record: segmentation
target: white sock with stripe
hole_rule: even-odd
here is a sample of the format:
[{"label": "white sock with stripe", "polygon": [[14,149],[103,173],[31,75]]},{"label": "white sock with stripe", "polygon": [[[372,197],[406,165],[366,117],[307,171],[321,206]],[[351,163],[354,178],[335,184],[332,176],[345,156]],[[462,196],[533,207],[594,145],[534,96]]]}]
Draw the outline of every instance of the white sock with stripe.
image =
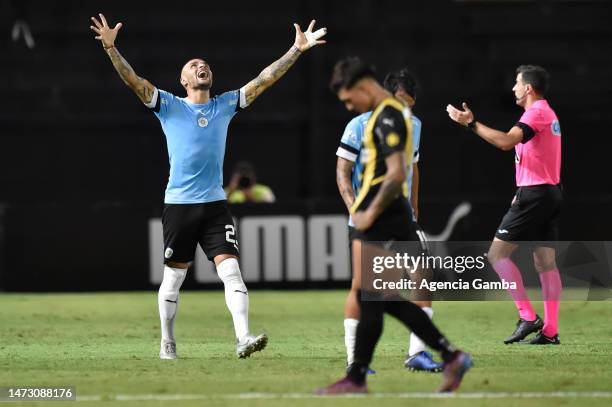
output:
[{"label": "white sock with stripe", "polygon": [[172,268],[165,265],[164,269],[163,278],[158,294],[158,304],[161,324],[162,340],[175,340],[174,333],[174,323],[178,308],[179,290],[186,276],[187,269]]},{"label": "white sock with stripe", "polygon": [[232,316],[237,340],[242,340],[249,332],[248,322],[249,302],[248,292],[241,275],[239,264],[236,258],[228,258],[223,261],[216,267],[219,278],[223,281],[225,290],[225,298],[227,307]]}]

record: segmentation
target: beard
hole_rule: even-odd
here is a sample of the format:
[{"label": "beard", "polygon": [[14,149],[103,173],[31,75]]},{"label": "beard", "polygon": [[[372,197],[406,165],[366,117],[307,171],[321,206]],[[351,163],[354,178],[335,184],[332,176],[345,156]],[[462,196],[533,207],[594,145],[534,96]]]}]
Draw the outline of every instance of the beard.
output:
[{"label": "beard", "polygon": [[210,90],[212,86],[212,80],[210,80],[206,82],[196,82],[192,87],[192,89],[197,90]]}]

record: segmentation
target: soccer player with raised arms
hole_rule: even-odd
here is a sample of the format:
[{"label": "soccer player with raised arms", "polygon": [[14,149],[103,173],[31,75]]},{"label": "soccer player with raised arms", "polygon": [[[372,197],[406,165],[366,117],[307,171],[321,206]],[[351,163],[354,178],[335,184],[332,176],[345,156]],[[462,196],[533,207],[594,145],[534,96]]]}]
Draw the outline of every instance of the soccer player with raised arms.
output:
[{"label": "soccer player with raised arms", "polygon": [[[507,133],[486,126],[476,119],[474,113],[463,102],[463,111],[448,104],[447,111],[452,120],[470,129],[486,141],[503,150],[515,149],[516,184],[518,188],[510,207],[498,228],[488,253],[488,260],[502,280],[516,283],[516,289],[510,289],[509,293],[515,303],[519,316],[515,331],[503,342],[508,344],[520,341],[532,333],[538,332],[533,338],[522,343],[534,345],[560,345],[558,333],[558,315],[562,285],[555,259],[555,243],[559,238],[560,213],[563,197],[560,181],[561,157],[561,132],[558,118],[544,97],[548,88],[549,74],[543,67],[531,65],[522,65],[517,68],[515,84],[513,88],[516,104],[525,109],[519,120]],[[511,259],[511,255],[518,247],[521,241],[537,242],[533,254],[534,264],[541,283],[545,317],[544,321],[537,315],[524,288],[521,272]]]},{"label": "soccer player with raised arms", "polygon": [[248,323],[249,298],[238,263],[239,250],[234,222],[228,208],[222,184],[222,172],[228,126],[232,118],[240,109],[244,109],[288,71],[302,53],[314,46],[325,43],[321,38],[326,32],[325,28],[314,31],[314,19],[304,33],[296,23],[294,43],[287,53],[267,67],[254,79],[238,90],[230,91],[214,97],[209,94],[214,80],[212,69],[205,60],[198,58],[190,59],[181,69],[180,82],[188,96],[181,98],[160,89],[138,75],[118,51],[115,41],[122,24],[118,24],[111,28],[103,15],[99,13],[99,19],[92,17],[92,29],[122,80],[158,118],[166,138],[170,163],[170,176],[166,190],[162,217],[164,241],[164,273],[158,296],[161,330],[160,359],[177,359],[174,325],[178,305],[179,291],[190,263],[194,260],[196,246],[200,244],[208,259],[214,261],[218,274],[224,285],[226,304],[232,316],[237,344],[236,356],[245,358],[265,347],[269,338],[264,334],[256,336],[250,334]]},{"label": "soccer player with raised arms", "polygon": [[[337,162],[336,177],[339,191],[348,209],[352,206],[359,191],[362,181],[361,176],[363,169],[360,156],[365,128],[372,113],[371,111],[356,116],[348,123],[343,134],[336,154],[338,157]],[[392,95],[412,109],[416,102],[417,88],[417,82],[414,76],[408,69],[404,68],[398,71],[389,73],[385,79],[384,86]],[[419,171],[418,173],[419,150],[422,122],[412,113],[411,118],[412,129],[413,163],[409,168],[406,179],[407,183],[408,196],[416,222],[418,215]],[[347,355],[347,364],[350,365],[354,359],[354,351],[357,326],[360,314],[356,293],[359,288],[353,280],[345,302],[344,317],[345,344]],[[416,371],[438,372],[442,370],[442,363],[434,361],[431,353],[427,352],[423,341],[415,334],[411,333],[407,358],[405,362],[406,368]],[[419,297],[418,305],[432,318],[433,312],[431,301]],[[354,225],[352,220],[349,216],[349,242],[354,234]],[[420,232],[418,237],[424,239],[424,234]]]}]

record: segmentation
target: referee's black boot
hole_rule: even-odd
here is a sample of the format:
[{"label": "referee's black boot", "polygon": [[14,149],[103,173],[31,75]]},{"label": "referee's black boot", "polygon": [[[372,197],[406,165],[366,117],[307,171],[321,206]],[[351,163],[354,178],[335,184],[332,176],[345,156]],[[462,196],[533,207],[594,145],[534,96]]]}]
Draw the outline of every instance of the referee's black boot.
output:
[{"label": "referee's black boot", "polygon": [[560,345],[560,342],[558,334],[551,337],[549,337],[540,332],[533,338],[529,340],[525,340],[520,342],[520,344],[529,345]]},{"label": "referee's black boot", "polygon": [[509,344],[520,341],[532,333],[541,330],[544,324],[541,318],[537,315],[535,321],[527,321],[520,318],[517,323],[514,331],[509,337],[504,340],[504,344]]}]

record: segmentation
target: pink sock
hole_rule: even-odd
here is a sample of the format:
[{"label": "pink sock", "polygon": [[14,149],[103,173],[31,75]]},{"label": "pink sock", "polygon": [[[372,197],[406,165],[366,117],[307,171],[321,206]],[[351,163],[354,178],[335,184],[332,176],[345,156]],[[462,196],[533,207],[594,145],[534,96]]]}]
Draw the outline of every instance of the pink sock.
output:
[{"label": "pink sock", "polygon": [[545,317],[544,326],[542,330],[543,334],[548,337],[552,337],[558,333],[558,317],[560,300],[562,285],[558,269],[556,267],[555,269],[545,272],[539,274],[542,287],[542,294],[544,302],[544,307]]},{"label": "pink sock", "polygon": [[536,318],[536,314],[530,302],[524,287],[522,277],[520,271],[515,264],[510,258],[502,258],[492,265],[494,269],[501,279],[510,282],[515,282],[516,286],[515,290],[509,289],[508,292],[514,301],[514,302],[519,313],[520,318],[527,321],[534,321]]}]

